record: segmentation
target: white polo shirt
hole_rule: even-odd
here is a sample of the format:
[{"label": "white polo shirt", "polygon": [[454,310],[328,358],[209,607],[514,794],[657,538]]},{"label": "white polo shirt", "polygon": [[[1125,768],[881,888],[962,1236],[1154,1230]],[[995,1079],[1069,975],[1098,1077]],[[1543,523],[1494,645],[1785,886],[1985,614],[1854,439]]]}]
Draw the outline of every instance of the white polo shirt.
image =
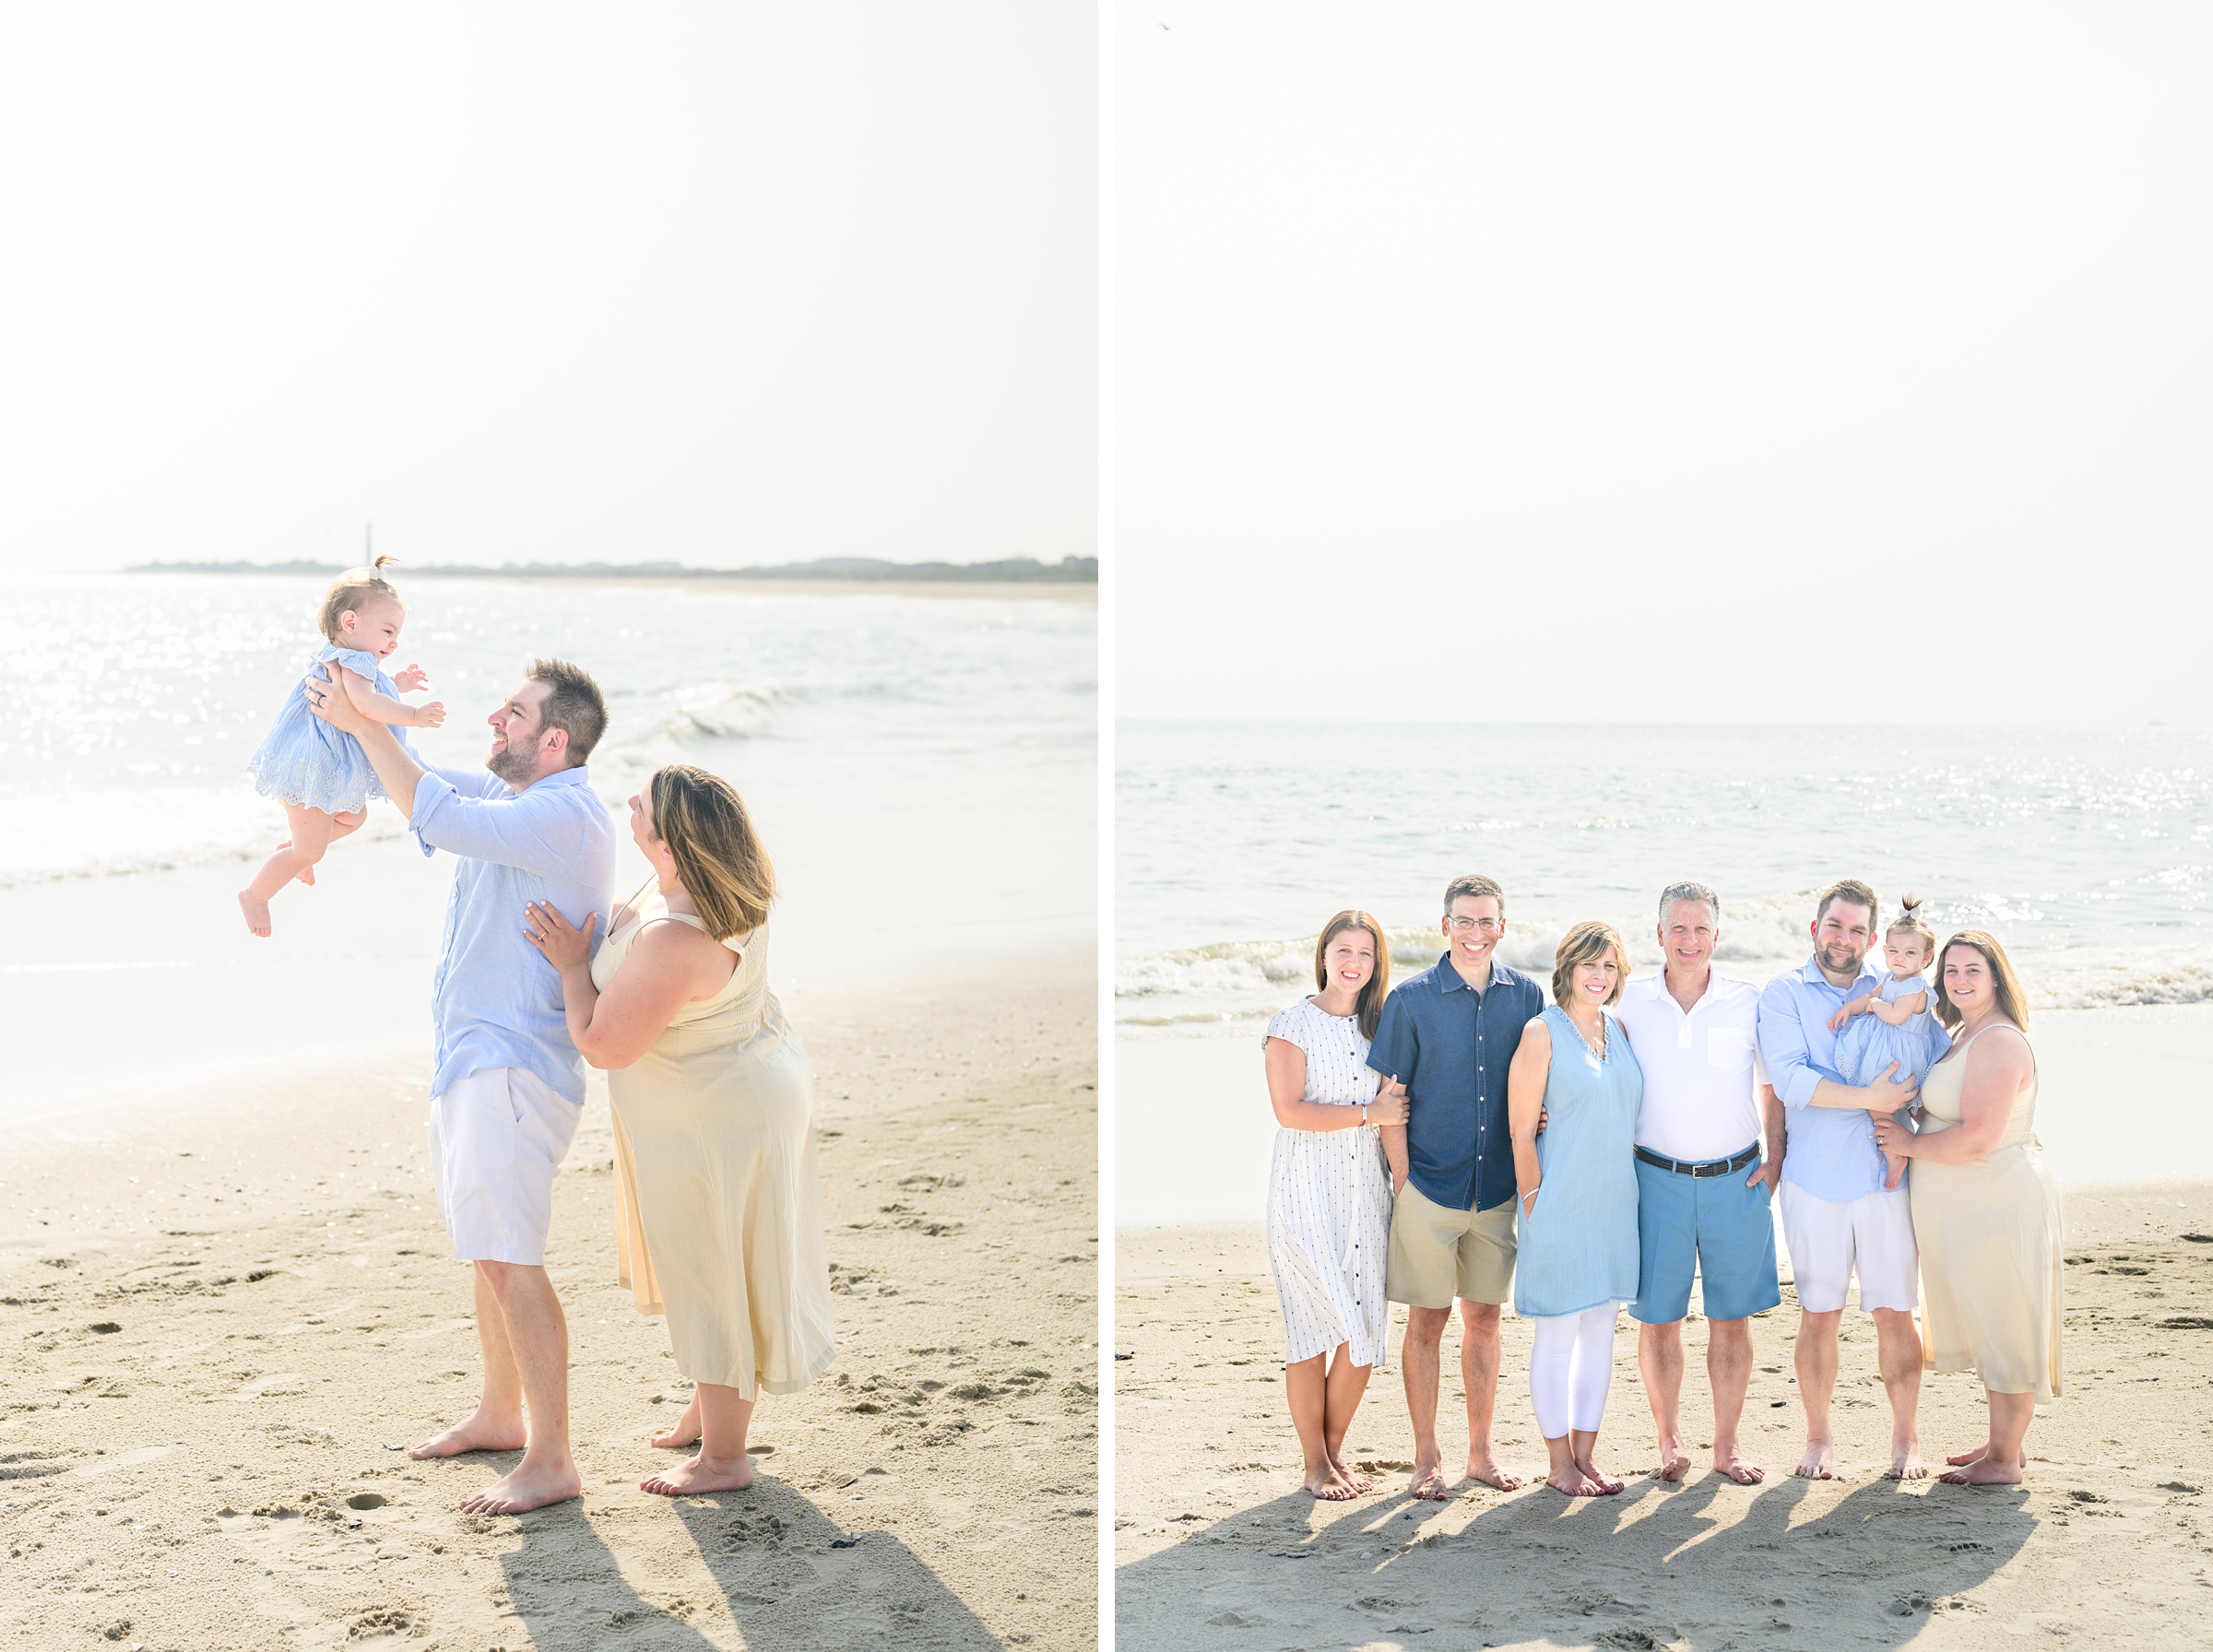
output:
[{"label": "white polo shirt", "polygon": [[1668,992],[1663,974],[1631,980],[1615,1010],[1644,1076],[1636,1137],[1636,1145],[1672,1159],[1698,1162],[1731,1157],[1761,1139],[1761,1118],[1757,1087],[1769,1081],[1756,1037],[1759,987],[1711,971],[1705,994],[1686,1014]]}]

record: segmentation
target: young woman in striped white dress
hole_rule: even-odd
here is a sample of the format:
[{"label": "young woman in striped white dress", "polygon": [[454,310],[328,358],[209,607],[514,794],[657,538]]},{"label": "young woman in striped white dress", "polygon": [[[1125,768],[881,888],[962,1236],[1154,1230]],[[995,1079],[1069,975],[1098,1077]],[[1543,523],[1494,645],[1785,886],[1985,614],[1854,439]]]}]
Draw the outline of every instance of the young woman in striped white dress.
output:
[{"label": "young woman in striped white dress", "polygon": [[1317,994],[1298,1000],[1273,1017],[1263,1043],[1270,1095],[1278,1125],[1267,1204],[1267,1242],[1288,1336],[1285,1372],[1289,1406],[1304,1456],[1305,1489],[1320,1500],[1346,1500],[1373,1489],[1343,1460],[1343,1444],[1373,1368],[1384,1351],[1389,1312],[1383,1281],[1392,1199],[1390,1174],[1376,1127],[1405,1121],[1404,1089],[1367,1069],[1367,1056],[1389,986],[1389,958],[1381,926],[1365,911],[1346,910],[1329,921],[1316,947]]}]

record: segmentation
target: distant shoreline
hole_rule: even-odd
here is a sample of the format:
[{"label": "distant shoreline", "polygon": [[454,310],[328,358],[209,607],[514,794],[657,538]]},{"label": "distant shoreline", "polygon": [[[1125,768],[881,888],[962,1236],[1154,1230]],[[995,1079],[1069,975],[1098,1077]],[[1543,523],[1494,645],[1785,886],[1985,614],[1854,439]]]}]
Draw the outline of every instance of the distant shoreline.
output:
[{"label": "distant shoreline", "polygon": [[[1054,564],[1021,558],[966,564],[941,562],[898,563],[876,559],[832,558],[807,562],[728,569],[694,567],[672,561],[630,563],[508,563],[497,566],[429,564],[405,567],[403,576],[652,582],[738,581],[814,585],[1089,585],[1097,584],[1097,559],[1068,557]],[[262,564],[239,561],[148,562],[124,568],[125,573],[228,573],[292,575],[337,575],[349,565],[294,560]]]}]

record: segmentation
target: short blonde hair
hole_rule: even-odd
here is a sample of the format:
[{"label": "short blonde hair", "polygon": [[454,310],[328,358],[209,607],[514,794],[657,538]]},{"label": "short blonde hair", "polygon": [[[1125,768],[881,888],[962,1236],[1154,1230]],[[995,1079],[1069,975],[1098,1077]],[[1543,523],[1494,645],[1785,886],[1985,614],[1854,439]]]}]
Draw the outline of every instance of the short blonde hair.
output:
[{"label": "short blonde hair", "polygon": [[1372,1040],[1378,1029],[1384,998],[1389,994],[1391,962],[1388,943],[1381,925],[1369,914],[1360,909],[1347,909],[1335,914],[1325,926],[1318,940],[1314,957],[1314,972],[1318,989],[1328,989],[1325,956],[1331,940],[1343,932],[1357,929],[1368,932],[1375,946],[1376,959],[1370,980],[1364,985],[1355,1002],[1355,1016],[1362,1036]]},{"label": "short blonde hair", "polygon": [[654,832],[669,849],[680,883],[713,938],[726,940],[751,933],[764,924],[776,893],[773,867],[738,793],[726,780],[694,765],[672,764],[657,771],[650,783]]},{"label": "short blonde hair", "polygon": [[328,587],[318,613],[318,628],[326,640],[336,644],[340,641],[339,618],[347,611],[360,611],[368,601],[389,600],[405,608],[395,587],[382,576],[382,570],[397,560],[388,554],[378,556],[373,565],[349,570]]},{"label": "short blonde hair", "polygon": [[1934,967],[1935,1014],[1946,1028],[1957,1028],[1964,1018],[1947,997],[1943,983],[1944,958],[1953,947],[1967,946],[1980,952],[1992,971],[1998,1012],[2025,1032],[2028,1022],[2026,995],[2000,943],[1988,932],[1969,929],[1951,936],[1937,953]]},{"label": "short blonde hair", "polygon": [[1557,946],[1552,979],[1552,991],[1555,1003],[1565,1009],[1572,999],[1574,970],[1580,965],[1601,962],[1610,949],[1619,967],[1615,988],[1604,1003],[1609,1006],[1617,1003],[1632,970],[1620,934],[1611,926],[1600,920],[1586,920],[1572,926]]}]

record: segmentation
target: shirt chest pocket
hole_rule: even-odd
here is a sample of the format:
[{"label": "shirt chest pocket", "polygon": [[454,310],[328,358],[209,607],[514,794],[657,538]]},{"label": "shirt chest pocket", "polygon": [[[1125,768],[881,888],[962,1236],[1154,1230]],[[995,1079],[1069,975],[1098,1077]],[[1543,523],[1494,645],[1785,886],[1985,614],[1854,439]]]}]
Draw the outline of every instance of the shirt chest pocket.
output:
[{"label": "shirt chest pocket", "polygon": [[1726,1070],[1740,1070],[1750,1066],[1752,1058],[1752,1033],[1746,1030],[1733,1028],[1712,1028],[1708,1034],[1707,1060],[1710,1067]]}]

